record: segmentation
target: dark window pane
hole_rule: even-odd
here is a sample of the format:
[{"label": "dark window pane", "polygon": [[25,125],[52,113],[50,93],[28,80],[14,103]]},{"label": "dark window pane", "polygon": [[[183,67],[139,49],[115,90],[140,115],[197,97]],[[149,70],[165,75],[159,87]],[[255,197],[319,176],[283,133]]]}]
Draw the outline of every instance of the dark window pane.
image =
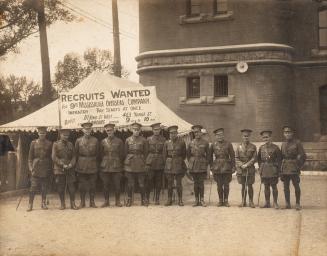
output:
[{"label": "dark window pane", "polygon": [[319,46],[324,48],[327,47],[327,28],[325,29],[320,29],[319,32]]},{"label": "dark window pane", "polygon": [[190,16],[195,16],[200,15],[201,10],[200,5],[200,0],[187,0],[186,3],[187,15]]},{"label": "dark window pane", "polygon": [[325,10],[323,10],[319,11],[319,27],[327,27],[327,9]]},{"label": "dark window pane", "polygon": [[227,11],[227,0],[214,0],[214,13],[226,13]]},{"label": "dark window pane", "polygon": [[224,97],[228,96],[228,76],[226,75],[218,75],[214,77],[214,97]]},{"label": "dark window pane", "polygon": [[200,77],[196,76],[198,77],[188,77],[187,80],[187,97],[190,98],[196,98],[200,97]]}]

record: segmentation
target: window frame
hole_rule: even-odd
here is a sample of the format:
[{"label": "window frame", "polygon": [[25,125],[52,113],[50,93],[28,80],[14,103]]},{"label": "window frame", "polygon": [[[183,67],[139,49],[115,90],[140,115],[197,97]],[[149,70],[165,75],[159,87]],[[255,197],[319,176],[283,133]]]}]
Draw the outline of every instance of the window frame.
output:
[{"label": "window frame", "polygon": [[[214,98],[218,98],[227,97],[229,96],[229,78],[227,74],[218,74],[214,75],[214,84],[213,88],[214,90],[213,92]],[[218,82],[219,78],[223,78],[226,79],[225,84],[223,84],[224,88],[220,89],[221,90],[225,92],[227,92],[227,94],[218,94],[219,90],[219,84]]]},{"label": "window frame", "polygon": [[325,6],[320,8],[319,8],[317,13],[318,27],[318,34],[317,32],[318,40],[318,49],[325,50],[327,50],[327,45],[325,46],[321,46],[320,43],[320,31],[323,30],[327,31],[327,25],[322,27],[320,25],[320,21],[319,16],[320,12],[326,12],[327,15],[327,6]]},{"label": "window frame", "polygon": [[[188,76],[186,79],[186,95],[188,99],[195,99],[200,98],[201,94],[201,89],[200,76],[196,75],[192,76]],[[193,90],[194,89],[190,90],[191,80],[196,78],[197,79],[198,79],[199,92],[198,96],[194,96],[193,91]],[[191,93],[192,91],[192,95]]]},{"label": "window frame", "polygon": [[199,12],[197,13],[192,13],[192,6],[194,6],[194,4],[192,4],[192,0],[186,0],[186,16],[189,17],[197,17],[201,15],[201,5],[200,0],[197,1],[199,1],[198,5],[199,9]]},{"label": "window frame", "polygon": [[[213,14],[217,15],[222,14],[224,14],[228,13],[228,1],[226,0],[213,0]],[[219,3],[220,2],[222,1],[226,2],[226,10],[224,11],[220,11],[218,7]]]}]

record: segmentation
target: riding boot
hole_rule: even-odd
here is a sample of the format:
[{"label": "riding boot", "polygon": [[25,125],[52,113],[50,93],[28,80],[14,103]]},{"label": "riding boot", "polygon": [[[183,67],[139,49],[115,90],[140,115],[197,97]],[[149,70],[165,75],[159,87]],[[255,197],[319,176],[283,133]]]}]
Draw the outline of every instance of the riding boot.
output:
[{"label": "riding boot", "polygon": [[28,212],[32,211],[33,207],[34,196],[35,196],[34,192],[29,192],[29,204],[27,210]]},{"label": "riding boot", "polygon": [[193,205],[193,207],[195,207],[199,206],[199,191],[197,186],[195,186],[194,189],[195,201]]},{"label": "riding boot", "polygon": [[253,189],[252,185],[249,185],[248,188],[249,202],[249,207],[254,208],[255,208],[255,206],[253,202]]},{"label": "riding boot", "polygon": [[103,208],[108,207],[110,205],[109,200],[109,192],[108,191],[104,191],[104,198],[105,200],[104,203],[99,207]]},{"label": "riding boot", "polygon": [[115,206],[118,207],[122,207],[122,205],[120,201],[120,192],[115,192]]},{"label": "riding boot", "polygon": [[159,205],[160,203],[160,189],[156,189],[155,196],[155,205]]},{"label": "riding boot", "polygon": [[85,194],[87,194],[83,191],[81,191],[80,194],[81,201],[79,207],[80,208],[85,208],[86,204],[85,206]]},{"label": "riding boot", "polygon": [[200,187],[200,192],[199,190],[200,194],[199,192],[200,196],[200,198],[199,205],[203,207],[206,207],[207,206],[204,200],[204,185],[203,183]]},{"label": "riding boot", "polygon": [[75,204],[75,197],[74,193],[70,193],[70,203],[71,209],[76,210],[78,210],[78,208]]},{"label": "riding boot", "polygon": [[42,199],[41,208],[44,210],[48,210],[47,204],[46,201],[46,194],[43,190],[42,193]]},{"label": "riding boot", "polygon": [[172,189],[168,189],[168,199],[166,203],[165,202],[165,206],[171,206],[172,204],[172,198],[173,190]]},{"label": "riding boot", "polygon": [[270,205],[270,188],[269,186],[265,186],[265,192],[264,190],[265,196],[265,205],[261,208],[268,208],[272,207]]},{"label": "riding boot", "polygon": [[97,208],[96,204],[95,206],[95,201],[94,200],[95,196],[94,192],[90,192],[90,207],[93,208]]},{"label": "riding boot", "polygon": [[296,187],[295,185],[295,189],[296,205],[296,210],[301,210],[302,206],[301,208],[300,202],[301,192],[299,184],[298,183]]},{"label": "riding boot", "polygon": [[148,202],[147,193],[145,193],[145,189],[144,188],[140,188],[141,196],[141,205],[144,206],[148,206],[149,203]]},{"label": "riding boot", "polygon": [[218,193],[219,201],[217,206],[220,207],[224,205],[223,200],[223,191],[222,187],[218,187],[217,189]]},{"label": "riding boot", "polygon": [[279,209],[278,200],[278,191],[276,186],[273,190],[273,194],[274,206],[275,209]]},{"label": "riding boot", "polygon": [[180,206],[184,206],[184,204],[182,198],[182,189],[178,189],[178,205]]},{"label": "riding boot", "polygon": [[285,203],[285,209],[291,209],[290,198],[290,192],[288,188],[288,190],[284,188]]},{"label": "riding boot", "polygon": [[247,193],[245,185],[242,185],[241,194],[242,201],[240,205],[238,206],[241,207],[246,207],[246,195]]},{"label": "riding boot", "polygon": [[229,207],[230,206],[228,201],[229,191],[229,184],[226,188],[226,184],[224,187],[224,205],[225,207]]},{"label": "riding boot", "polygon": [[59,195],[60,200],[61,204],[60,208],[58,209],[63,210],[66,208],[65,201],[65,196],[64,192],[60,192]]}]

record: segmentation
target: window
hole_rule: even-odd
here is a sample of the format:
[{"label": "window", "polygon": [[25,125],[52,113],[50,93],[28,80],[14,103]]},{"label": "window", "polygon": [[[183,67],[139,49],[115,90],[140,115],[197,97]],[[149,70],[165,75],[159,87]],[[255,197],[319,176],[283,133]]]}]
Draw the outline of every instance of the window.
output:
[{"label": "window", "polygon": [[213,12],[216,14],[227,13],[227,0],[213,0]]},{"label": "window", "polygon": [[187,0],[186,2],[187,12],[187,16],[199,16],[200,14],[200,1],[202,0]]},{"label": "window", "polygon": [[214,77],[214,97],[224,97],[228,96],[228,76],[226,75],[218,75]]},{"label": "window", "polygon": [[187,80],[187,98],[199,98],[200,96],[200,77],[198,76],[194,76],[196,77],[188,77]]},{"label": "window", "polygon": [[319,48],[322,49],[327,49],[327,9],[323,9],[319,11],[318,16],[319,23],[318,27],[319,39]]}]

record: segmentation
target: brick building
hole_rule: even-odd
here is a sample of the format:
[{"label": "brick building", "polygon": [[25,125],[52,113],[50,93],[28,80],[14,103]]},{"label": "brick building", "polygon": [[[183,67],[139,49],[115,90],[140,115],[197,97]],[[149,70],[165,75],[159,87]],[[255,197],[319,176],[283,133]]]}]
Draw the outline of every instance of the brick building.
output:
[{"label": "brick building", "polygon": [[[160,99],[181,117],[190,122],[203,124],[209,132],[218,127],[225,127],[228,138],[234,141],[239,140],[239,128],[248,127],[255,130],[254,136],[257,140],[260,129],[271,128],[274,132],[274,139],[280,141],[282,137],[281,127],[285,124],[292,124],[297,128],[298,137],[305,141],[314,141],[327,134],[327,2],[322,0],[139,0],[140,53],[137,59],[140,82],[146,86],[155,85]],[[243,74],[237,70],[236,65],[245,62],[249,67]]]}]

